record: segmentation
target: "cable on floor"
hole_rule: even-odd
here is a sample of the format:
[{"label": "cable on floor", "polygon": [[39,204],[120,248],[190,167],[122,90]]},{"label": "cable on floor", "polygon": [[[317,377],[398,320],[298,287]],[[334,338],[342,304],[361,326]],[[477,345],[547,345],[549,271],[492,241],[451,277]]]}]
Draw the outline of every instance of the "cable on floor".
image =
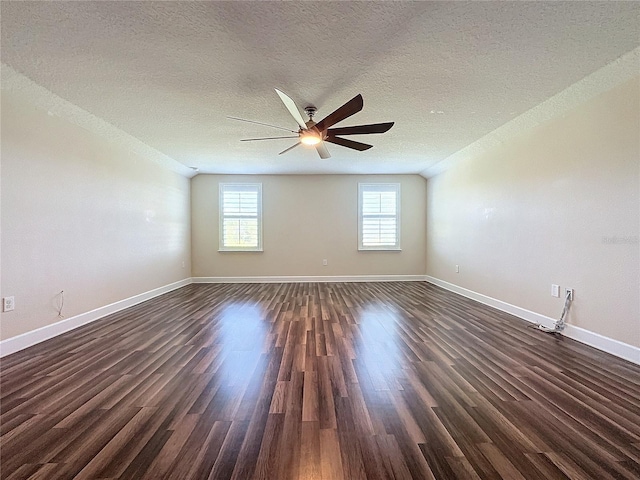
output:
[{"label": "cable on floor", "polygon": [[572,299],[572,291],[569,289],[566,293],[564,307],[562,311],[561,316],[559,320],[555,322],[552,328],[546,327],[541,324],[537,324],[534,328],[536,328],[544,332],[553,334],[560,333],[564,330],[565,326],[565,319],[570,307]]}]

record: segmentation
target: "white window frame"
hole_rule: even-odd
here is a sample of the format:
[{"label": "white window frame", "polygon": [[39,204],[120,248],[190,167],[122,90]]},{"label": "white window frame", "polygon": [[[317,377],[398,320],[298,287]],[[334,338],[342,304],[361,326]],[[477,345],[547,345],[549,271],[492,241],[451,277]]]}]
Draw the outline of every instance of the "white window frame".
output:
[{"label": "white window frame", "polygon": [[[219,183],[219,251],[224,252],[263,252],[262,211],[262,183]],[[258,242],[257,246],[242,247],[234,246],[232,247],[224,245],[224,222],[225,218],[257,218],[258,226]],[[224,208],[224,194],[226,190],[233,190],[234,187],[242,187],[242,189],[254,189],[257,193],[257,212],[256,216],[242,216],[231,214],[225,215]]]},{"label": "white window frame", "polygon": [[[365,251],[401,251],[401,188],[400,183],[358,183],[358,250]],[[365,191],[393,191],[396,195],[396,210],[395,214],[396,222],[396,244],[365,246],[363,243],[363,196]],[[389,215],[385,214],[379,216],[388,217]]]}]

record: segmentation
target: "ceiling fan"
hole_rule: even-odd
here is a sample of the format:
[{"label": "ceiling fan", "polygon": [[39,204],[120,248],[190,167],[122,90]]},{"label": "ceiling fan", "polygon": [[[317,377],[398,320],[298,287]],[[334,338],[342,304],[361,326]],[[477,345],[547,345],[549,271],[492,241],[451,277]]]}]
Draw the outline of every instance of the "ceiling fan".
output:
[{"label": "ceiling fan", "polygon": [[294,101],[280,90],[274,89],[283,103],[300,127],[298,131],[269,124],[233,117],[228,118],[272,127],[298,134],[291,136],[269,137],[244,139],[240,141],[252,141],[291,138],[298,138],[298,142],[278,154],[283,154],[302,144],[314,146],[320,157],[326,159],[332,157],[326,147],[325,142],[331,143],[356,150],[363,151],[373,147],[371,145],[340,137],[346,135],[356,135],[382,133],[386,132],[393,126],[394,122],[332,128],[332,126],[361,111],[363,107],[363,96],[359,94],[318,122],[313,121],[313,117],[317,110],[312,106],[307,106],[304,110],[309,119],[306,123]]}]

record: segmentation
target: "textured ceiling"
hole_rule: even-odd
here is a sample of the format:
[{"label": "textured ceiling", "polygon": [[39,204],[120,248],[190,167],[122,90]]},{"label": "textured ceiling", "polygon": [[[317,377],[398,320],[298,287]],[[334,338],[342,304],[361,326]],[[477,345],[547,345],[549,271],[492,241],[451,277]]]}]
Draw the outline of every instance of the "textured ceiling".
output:
[{"label": "textured ceiling", "polygon": [[[639,2],[121,2],[1,2],[1,61],[54,93],[187,166],[197,166],[203,173],[413,173],[425,170],[640,45]],[[240,142],[241,138],[280,135],[280,130],[226,119],[227,114],[296,129],[296,125],[275,93],[274,86],[289,94],[301,108],[310,103],[318,107],[318,120],[360,92],[364,98],[364,110],[343,122],[339,126],[395,120],[396,124],[387,134],[349,137],[375,145],[370,151],[356,152],[329,143],[332,159],[320,160],[315,152],[301,147],[281,156],[277,153],[295,142],[291,140]]]}]

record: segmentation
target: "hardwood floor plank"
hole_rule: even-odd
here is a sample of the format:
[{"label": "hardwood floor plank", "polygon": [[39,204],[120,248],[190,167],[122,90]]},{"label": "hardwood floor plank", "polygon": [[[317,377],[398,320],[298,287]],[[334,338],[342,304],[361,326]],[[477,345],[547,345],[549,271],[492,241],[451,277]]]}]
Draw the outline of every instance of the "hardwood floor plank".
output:
[{"label": "hardwood floor plank", "polygon": [[[213,467],[223,445],[231,425],[231,421],[216,421],[210,431],[201,448],[198,456],[193,461],[190,469],[186,470],[175,478],[207,478]],[[197,445],[190,446],[188,441],[184,447],[190,451],[197,451]]]},{"label": "hardwood floor plank", "polygon": [[141,477],[145,479],[164,478],[176,460],[178,455],[187,441],[200,419],[200,415],[194,414],[184,416],[180,425],[174,431],[167,431],[168,436],[160,451],[149,463],[148,467]]},{"label": "hardwood floor plank", "polygon": [[[229,480],[232,476],[243,441],[248,430],[249,422],[245,421],[233,421],[220,451],[211,471],[208,477],[209,480]],[[159,478],[157,477],[148,477],[151,478]]]},{"label": "hardwood floor plank", "polygon": [[538,453],[540,454],[528,453],[526,455],[529,460],[541,473],[545,479],[565,480],[569,478],[562,470],[557,467],[546,454]]},{"label": "hardwood floor plank", "polygon": [[8,480],[22,480],[32,478],[42,466],[39,464],[31,464],[27,463],[22,465],[17,469],[8,477],[2,476]]},{"label": "hardwood floor plank", "polygon": [[322,480],[321,457],[320,434],[319,422],[317,421],[302,421],[300,442],[300,458],[298,475],[292,475],[292,478],[299,478],[307,480]]},{"label": "hardwood floor plank", "polygon": [[547,335],[516,318],[424,282],[378,283],[194,284],[173,291],[2,359],[0,374],[0,479],[73,479],[77,478],[221,480],[483,479],[640,479],[640,367],[563,337]]},{"label": "hardwood floor plank", "polygon": [[337,431],[334,429],[320,429],[320,436],[321,462],[322,480],[343,480],[346,478],[342,463],[341,446]]}]

